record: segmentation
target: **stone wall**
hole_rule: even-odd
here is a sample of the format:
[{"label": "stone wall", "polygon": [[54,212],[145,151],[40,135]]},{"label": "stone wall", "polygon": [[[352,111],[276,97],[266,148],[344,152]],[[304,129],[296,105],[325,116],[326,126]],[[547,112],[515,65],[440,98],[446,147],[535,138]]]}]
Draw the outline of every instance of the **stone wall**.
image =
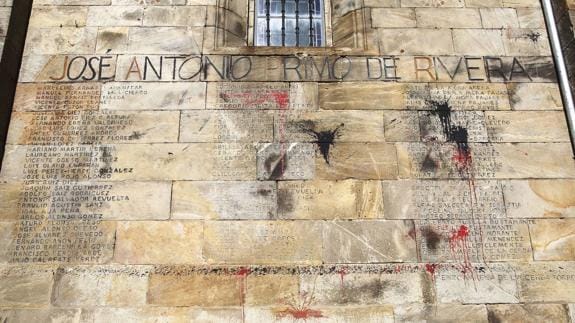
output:
[{"label": "stone wall", "polygon": [[541,9],[537,0],[371,0],[332,1],[326,11],[331,48],[280,48],[250,47],[250,8],[232,0],[35,0],[0,178],[0,315],[3,322],[421,322],[506,322],[510,321],[571,322],[575,299],[575,166]]}]

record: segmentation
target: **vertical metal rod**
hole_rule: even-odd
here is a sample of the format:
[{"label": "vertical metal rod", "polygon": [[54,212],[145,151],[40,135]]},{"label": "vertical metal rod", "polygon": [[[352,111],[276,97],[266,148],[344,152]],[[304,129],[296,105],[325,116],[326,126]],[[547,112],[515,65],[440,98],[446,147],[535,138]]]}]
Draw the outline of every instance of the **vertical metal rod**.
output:
[{"label": "vertical metal rod", "polygon": [[314,25],[313,16],[314,4],[313,6],[314,0],[308,0],[309,20],[309,46],[314,46],[314,38],[313,40],[314,34]]},{"label": "vertical metal rod", "polygon": [[296,42],[296,46],[299,46],[299,33],[300,29],[299,24],[299,0],[295,0],[295,32]]},{"label": "vertical metal rod", "polygon": [[287,0],[281,0],[281,15],[282,25],[281,30],[282,46],[285,46],[285,7],[286,3],[284,2]]},{"label": "vertical metal rod", "polygon": [[271,42],[270,20],[270,0],[266,0],[265,2],[266,12],[266,38],[267,46],[270,46]]},{"label": "vertical metal rod", "polygon": [[553,14],[553,8],[550,0],[542,0],[542,6],[549,36],[554,59],[555,59],[555,63],[558,74],[558,79],[562,95],[571,141],[574,159],[575,157],[575,106],[569,83],[568,75],[564,57],[563,55],[555,18]]}]

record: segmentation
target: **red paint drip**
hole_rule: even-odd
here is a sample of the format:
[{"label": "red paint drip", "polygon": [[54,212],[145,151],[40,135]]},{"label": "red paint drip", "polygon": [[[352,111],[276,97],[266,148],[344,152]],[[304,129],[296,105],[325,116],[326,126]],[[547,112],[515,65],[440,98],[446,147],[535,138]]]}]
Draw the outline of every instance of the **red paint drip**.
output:
[{"label": "red paint drip", "polygon": [[289,96],[288,92],[284,91],[273,91],[275,92],[271,92],[271,95],[280,108],[280,110],[284,110],[288,108],[289,102]]},{"label": "red paint drip", "polygon": [[472,156],[471,152],[469,148],[463,149],[465,148],[460,148],[458,147],[456,151],[452,157],[452,159],[459,173],[463,175],[465,174],[469,175],[472,169]]},{"label": "red paint drip", "polygon": [[341,287],[343,288],[344,283],[344,279],[345,277],[348,273],[346,268],[342,268],[338,271],[336,272],[340,275]]},{"label": "red paint drip", "polygon": [[433,282],[434,280],[435,282],[435,276],[437,268],[438,270],[439,265],[437,264],[425,264],[425,268],[426,272],[430,274]]},{"label": "red paint drip", "polygon": [[238,279],[239,279],[240,305],[242,308],[242,322],[245,322],[245,299],[247,292],[247,287],[246,280],[251,271],[249,268],[244,267],[240,267],[236,273],[235,274]]},{"label": "red paint drip", "polygon": [[[469,255],[468,238],[470,233],[469,229],[466,225],[462,225],[457,229],[453,230],[449,238],[449,242],[450,248],[452,255],[460,264],[461,268],[461,272],[464,276],[465,279],[470,272],[472,277],[474,272]],[[458,257],[458,252],[462,253],[462,258]]]},{"label": "red paint drip", "polygon": [[321,311],[317,310],[309,309],[310,308],[302,309],[289,308],[284,310],[276,312],[276,317],[279,318],[290,317],[297,320],[305,320],[313,318],[321,318],[325,317]]}]

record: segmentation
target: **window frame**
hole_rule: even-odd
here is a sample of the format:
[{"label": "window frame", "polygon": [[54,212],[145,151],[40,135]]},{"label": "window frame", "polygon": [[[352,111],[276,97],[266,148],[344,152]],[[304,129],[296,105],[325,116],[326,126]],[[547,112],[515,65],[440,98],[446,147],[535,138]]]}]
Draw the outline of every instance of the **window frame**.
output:
[{"label": "window frame", "polygon": [[[248,0],[249,11],[248,12],[248,21],[249,23],[247,37],[248,35],[248,46],[261,49],[262,48],[267,48],[300,49],[320,49],[332,47],[331,16],[331,5],[330,0],[320,0],[322,6],[320,15],[322,19],[322,27],[321,33],[323,40],[322,44],[317,46],[280,46],[256,45],[257,30],[256,26],[257,16],[257,9],[256,2],[259,0]],[[308,0],[299,0],[303,2]]]}]

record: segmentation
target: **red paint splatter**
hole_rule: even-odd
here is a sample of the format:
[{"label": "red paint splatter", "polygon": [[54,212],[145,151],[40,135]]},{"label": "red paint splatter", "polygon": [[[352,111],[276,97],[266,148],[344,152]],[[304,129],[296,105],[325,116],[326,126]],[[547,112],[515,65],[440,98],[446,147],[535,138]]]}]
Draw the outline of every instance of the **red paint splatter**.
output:
[{"label": "red paint splatter", "polygon": [[454,162],[457,169],[460,174],[465,177],[470,177],[472,169],[472,157],[471,150],[467,147],[457,147],[456,151],[452,157],[452,161]]},{"label": "red paint splatter", "polygon": [[288,108],[289,102],[289,93],[286,91],[275,91],[271,92],[271,95],[280,108],[280,110],[284,110]]},{"label": "red paint splatter", "polygon": [[469,251],[468,240],[470,232],[468,227],[465,225],[461,225],[458,229],[454,229],[449,237],[449,241],[450,249],[452,256],[460,265],[460,270],[466,279],[467,278],[467,274],[471,273],[472,279],[474,271],[469,255]]},{"label": "red paint splatter", "polygon": [[307,308],[303,309],[288,308],[280,311],[276,311],[276,317],[279,318],[290,317],[296,320],[305,320],[313,318],[323,318],[325,317],[321,311]]},{"label": "red paint splatter", "polygon": [[243,277],[247,277],[251,272],[250,268],[240,267],[236,273],[237,276]]},{"label": "red paint splatter", "polygon": [[426,272],[430,274],[433,282],[434,280],[435,282],[435,277],[436,271],[439,267],[439,265],[437,264],[425,264],[425,268]]}]

